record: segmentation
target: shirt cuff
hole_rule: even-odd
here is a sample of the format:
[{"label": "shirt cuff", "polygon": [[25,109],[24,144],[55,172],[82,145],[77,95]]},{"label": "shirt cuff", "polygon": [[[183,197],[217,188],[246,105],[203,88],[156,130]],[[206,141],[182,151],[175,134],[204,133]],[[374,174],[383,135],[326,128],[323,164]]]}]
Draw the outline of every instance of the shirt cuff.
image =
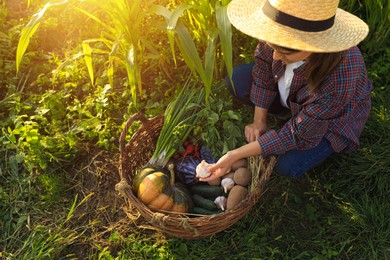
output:
[{"label": "shirt cuff", "polygon": [[277,155],[284,154],[285,152],[285,148],[283,144],[276,131],[274,130],[270,130],[258,138],[258,142],[260,146],[262,151],[262,155],[265,157],[271,155]]}]

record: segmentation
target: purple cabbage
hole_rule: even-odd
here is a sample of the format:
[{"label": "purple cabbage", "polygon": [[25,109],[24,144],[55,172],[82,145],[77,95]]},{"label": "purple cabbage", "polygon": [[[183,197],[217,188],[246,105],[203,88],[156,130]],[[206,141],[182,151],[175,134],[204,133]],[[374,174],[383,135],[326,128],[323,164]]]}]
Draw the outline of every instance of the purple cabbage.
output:
[{"label": "purple cabbage", "polygon": [[200,149],[200,153],[201,159],[206,161],[207,163],[212,164],[217,162],[217,161],[212,155],[212,151],[205,146],[206,145],[202,145]]},{"label": "purple cabbage", "polygon": [[180,182],[185,184],[190,185],[194,184],[198,182],[198,178],[196,176],[196,168],[197,166],[201,161],[202,160],[194,156],[185,156],[185,157],[178,159],[175,164],[175,173],[176,177]]}]

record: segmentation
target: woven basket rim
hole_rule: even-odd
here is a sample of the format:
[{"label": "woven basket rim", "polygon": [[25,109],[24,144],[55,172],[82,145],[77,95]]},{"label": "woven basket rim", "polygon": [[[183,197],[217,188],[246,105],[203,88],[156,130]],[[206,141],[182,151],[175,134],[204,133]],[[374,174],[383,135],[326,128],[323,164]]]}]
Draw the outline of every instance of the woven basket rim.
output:
[{"label": "woven basket rim", "polygon": [[[186,239],[197,239],[211,236],[222,231],[231,226],[246,215],[257,202],[265,190],[265,186],[272,172],[276,160],[273,155],[267,158],[253,157],[248,158],[248,168],[252,173],[252,183],[248,190],[249,192],[245,199],[232,209],[224,211],[215,215],[201,215],[194,217],[196,214],[189,213],[181,214],[167,214],[167,212],[154,212],[141,202],[132,191],[132,178],[131,173],[126,173],[126,168],[123,164],[130,159],[128,154],[126,154],[126,145],[131,146],[135,140],[134,137],[140,131],[145,131],[149,128],[150,135],[155,135],[158,127],[162,128],[163,117],[159,116],[147,120],[143,114],[138,113],[130,117],[123,130],[120,137],[120,163],[119,168],[120,182],[116,185],[116,189],[118,190],[128,203],[135,207],[142,217],[155,228],[167,234]],[[126,136],[132,123],[139,120],[143,123],[131,138],[129,142],[124,141]],[[156,129],[153,133],[151,127]],[[145,165],[140,165],[138,169],[143,167]]]}]

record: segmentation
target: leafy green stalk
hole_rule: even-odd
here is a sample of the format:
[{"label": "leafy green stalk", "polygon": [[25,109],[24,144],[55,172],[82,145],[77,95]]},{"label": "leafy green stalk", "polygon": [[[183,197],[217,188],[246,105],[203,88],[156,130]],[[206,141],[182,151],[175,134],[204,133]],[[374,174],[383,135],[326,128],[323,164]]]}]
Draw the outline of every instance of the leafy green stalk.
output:
[{"label": "leafy green stalk", "polygon": [[[213,80],[223,73],[218,70],[218,63],[225,63],[229,77],[231,77],[232,71],[232,60],[231,25],[227,18],[226,7],[229,1],[222,1],[221,5],[215,1],[203,0],[195,3],[192,1],[184,1],[175,8],[172,12],[163,6],[159,5],[154,6],[153,10],[156,14],[164,17],[167,23],[167,31],[171,49],[174,60],[176,60],[174,48],[176,43],[185,62],[192,72],[198,75],[203,84],[206,91],[206,101],[211,94]],[[223,60],[215,59],[222,54]],[[184,18],[186,13],[187,19]]]},{"label": "leafy green stalk", "polygon": [[92,0],[86,0],[89,4],[93,4],[99,9],[90,11],[77,6],[78,1],[62,0],[51,0],[38,13],[34,14],[29,22],[23,29],[18,44],[16,56],[16,70],[19,71],[23,56],[27,49],[31,39],[36,32],[49,8],[68,3],[71,7],[85,15],[89,20],[101,25],[104,30],[99,34],[98,38],[82,41],[82,52],[74,55],[62,65],[60,65],[57,71],[77,58],[84,57],[85,63],[93,86],[95,83],[95,77],[100,75],[94,75],[93,59],[92,55],[96,53],[106,54],[108,58],[108,67],[106,72],[110,85],[114,85],[114,66],[124,68],[127,73],[129,89],[134,106],[138,108],[137,93],[142,93],[142,83],[141,76],[142,64],[149,58],[145,45],[149,38],[149,32],[148,28],[145,24],[152,13],[149,11],[155,0],[144,1],[140,0],[112,0],[108,1]]},{"label": "leafy green stalk", "polygon": [[38,28],[41,22],[41,20],[43,16],[48,9],[53,6],[65,4],[69,0],[65,0],[63,1],[51,1],[46,4],[38,13],[34,14],[28,24],[23,29],[21,33],[20,39],[18,43],[16,55],[16,70],[18,73],[20,66],[21,62],[27,48],[30,42],[31,37],[32,37]]},{"label": "leafy green stalk", "polygon": [[232,39],[232,27],[227,15],[227,3],[224,7],[216,3],[216,18],[218,26],[221,45],[221,49],[223,54],[223,61],[224,61],[228,76],[233,87],[235,93],[234,85],[232,80],[233,68],[233,59],[232,52],[233,54]]},{"label": "leafy green stalk", "polygon": [[204,107],[205,93],[204,88],[197,88],[195,85],[191,86],[188,85],[189,81],[187,82],[179,94],[166,108],[164,122],[160,135],[157,142],[155,151],[148,164],[157,165],[164,167],[168,161],[184,141],[189,135],[193,129],[194,125],[197,125],[200,118],[197,113]]}]

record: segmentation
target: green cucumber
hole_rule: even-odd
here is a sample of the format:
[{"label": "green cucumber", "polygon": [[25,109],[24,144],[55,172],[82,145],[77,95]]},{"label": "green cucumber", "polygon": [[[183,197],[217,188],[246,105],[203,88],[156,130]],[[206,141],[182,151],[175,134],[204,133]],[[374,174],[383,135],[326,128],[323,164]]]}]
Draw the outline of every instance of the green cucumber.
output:
[{"label": "green cucumber", "polygon": [[222,212],[221,210],[210,210],[199,207],[193,207],[192,209],[192,213],[196,214],[209,215],[213,215],[218,214]]},{"label": "green cucumber", "polygon": [[193,194],[192,197],[192,199],[195,205],[202,208],[209,210],[215,210],[217,209],[217,205],[214,202],[214,201],[207,199],[202,196],[198,194]]},{"label": "green cucumber", "polygon": [[194,185],[190,187],[190,190],[192,194],[196,194],[200,195],[204,197],[217,197],[223,195],[223,191],[222,187],[214,186],[206,184],[201,184],[197,185]]}]

